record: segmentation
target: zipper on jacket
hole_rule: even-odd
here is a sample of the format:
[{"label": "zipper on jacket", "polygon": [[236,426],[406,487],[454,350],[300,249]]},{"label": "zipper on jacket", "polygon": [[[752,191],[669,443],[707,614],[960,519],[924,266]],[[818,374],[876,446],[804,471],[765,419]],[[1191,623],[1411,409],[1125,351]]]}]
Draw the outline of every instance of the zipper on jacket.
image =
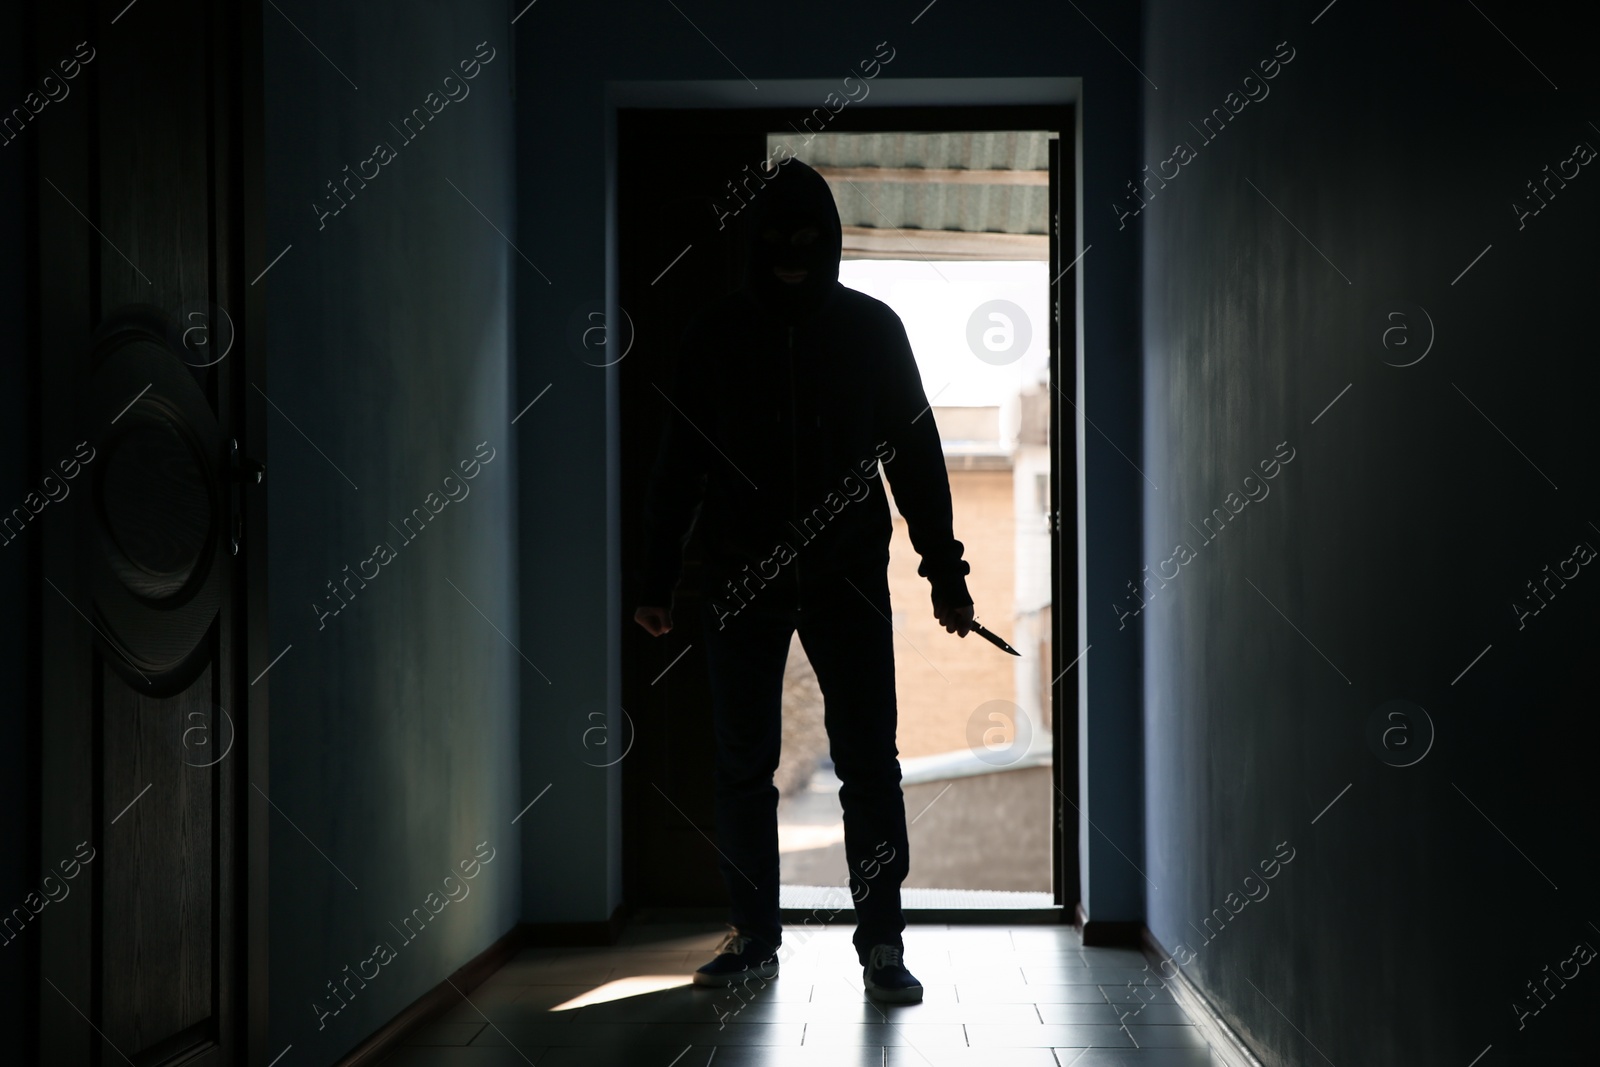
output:
[{"label": "zipper on jacket", "polygon": [[[790,420],[789,427],[791,438],[791,516],[797,518],[798,489],[797,438],[797,411],[794,366],[794,325],[788,325],[788,364],[790,391]],[[797,551],[795,563],[796,589],[796,611],[803,610],[800,564]]]}]

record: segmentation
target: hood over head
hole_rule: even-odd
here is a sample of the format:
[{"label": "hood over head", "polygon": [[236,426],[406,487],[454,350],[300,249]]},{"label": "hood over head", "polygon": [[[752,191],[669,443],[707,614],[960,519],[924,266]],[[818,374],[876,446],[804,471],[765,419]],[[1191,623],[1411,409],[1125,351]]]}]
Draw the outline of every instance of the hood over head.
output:
[{"label": "hood over head", "polygon": [[[762,307],[791,322],[813,315],[829,297],[837,283],[842,252],[842,228],[835,200],[825,179],[817,171],[797,159],[788,158],[770,176],[762,169],[765,185],[753,188],[746,226],[747,269],[745,287]],[[802,270],[806,273],[802,281],[783,281],[778,272],[794,273]]]}]

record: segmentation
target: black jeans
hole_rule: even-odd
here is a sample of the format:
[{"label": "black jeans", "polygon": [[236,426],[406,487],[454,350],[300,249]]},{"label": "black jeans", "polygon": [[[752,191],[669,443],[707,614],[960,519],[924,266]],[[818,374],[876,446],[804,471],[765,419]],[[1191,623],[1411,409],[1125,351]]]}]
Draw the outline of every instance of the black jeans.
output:
[{"label": "black jeans", "polygon": [[750,593],[738,613],[719,615],[708,597],[701,612],[716,732],[715,809],[720,865],[731,897],[731,925],[776,949],[782,939],[779,908],[778,791],[773,778],[780,756],[782,679],[793,633],[797,630],[824,697],[825,725],[840,787],[850,890],[858,918],[853,942],[863,965],[874,944],[900,945],[905,923],[899,892],[909,867],[907,829],[896,738],[893,634],[886,568],[878,563],[844,575],[806,577],[802,591],[787,571]]}]

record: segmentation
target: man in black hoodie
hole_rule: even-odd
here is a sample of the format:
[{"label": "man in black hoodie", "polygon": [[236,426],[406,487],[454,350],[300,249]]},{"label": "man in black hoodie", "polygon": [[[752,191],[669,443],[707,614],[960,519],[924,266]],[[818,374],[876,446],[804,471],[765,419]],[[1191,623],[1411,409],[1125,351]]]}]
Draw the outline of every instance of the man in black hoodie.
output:
[{"label": "man in black hoodie", "polygon": [[831,755],[840,780],[850,887],[858,918],[854,940],[868,994],[889,1001],[921,1000],[922,987],[904,966],[900,890],[910,862],[896,738],[897,715],[887,570],[892,524],[879,474],[887,475],[931,591],[933,612],[947,631],[965,637],[974,617],[962,544],[953,537],[950,490],[939,435],[903,325],[888,305],[838,283],[843,231],[827,181],[801,161],[790,158],[766,173],[749,210],[747,282],[694,318],[682,341],[645,514],[646,549],[635,620],[656,637],[671,629],[670,603],[697,505],[705,550],[706,597],[701,608],[716,735],[715,807],[721,869],[730,893],[732,934],[717,957],[694,974],[698,985],[727,985],[751,975],[775,977],[781,943],[775,773],[780,758],[782,681],[790,640],[797,629],[822,691]]}]

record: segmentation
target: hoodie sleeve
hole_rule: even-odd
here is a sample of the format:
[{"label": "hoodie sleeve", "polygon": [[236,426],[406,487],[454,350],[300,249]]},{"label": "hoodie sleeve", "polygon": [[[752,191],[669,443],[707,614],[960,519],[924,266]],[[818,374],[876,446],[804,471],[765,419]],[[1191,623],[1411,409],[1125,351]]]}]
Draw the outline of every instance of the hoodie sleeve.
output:
[{"label": "hoodie sleeve", "polygon": [[955,607],[973,604],[964,580],[971,567],[962,557],[965,546],[953,536],[952,506],[946,463],[937,427],[903,323],[895,313],[887,309],[881,328],[884,378],[879,409],[879,437],[889,443],[892,452],[882,461],[897,509],[906,519],[910,538],[922,561],[917,573],[930,581],[933,601]]},{"label": "hoodie sleeve", "polygon": [[682,552],[704,493],[707,465],[707,445],[696,426],[707,426],[704,366],[706,351],[697,319],[686,331],[678,351],[670,382],[662,391],[664,419],[656,457],[644,505],[644,563],[636,585],[640,605],[669,607],[682,567]]}]

